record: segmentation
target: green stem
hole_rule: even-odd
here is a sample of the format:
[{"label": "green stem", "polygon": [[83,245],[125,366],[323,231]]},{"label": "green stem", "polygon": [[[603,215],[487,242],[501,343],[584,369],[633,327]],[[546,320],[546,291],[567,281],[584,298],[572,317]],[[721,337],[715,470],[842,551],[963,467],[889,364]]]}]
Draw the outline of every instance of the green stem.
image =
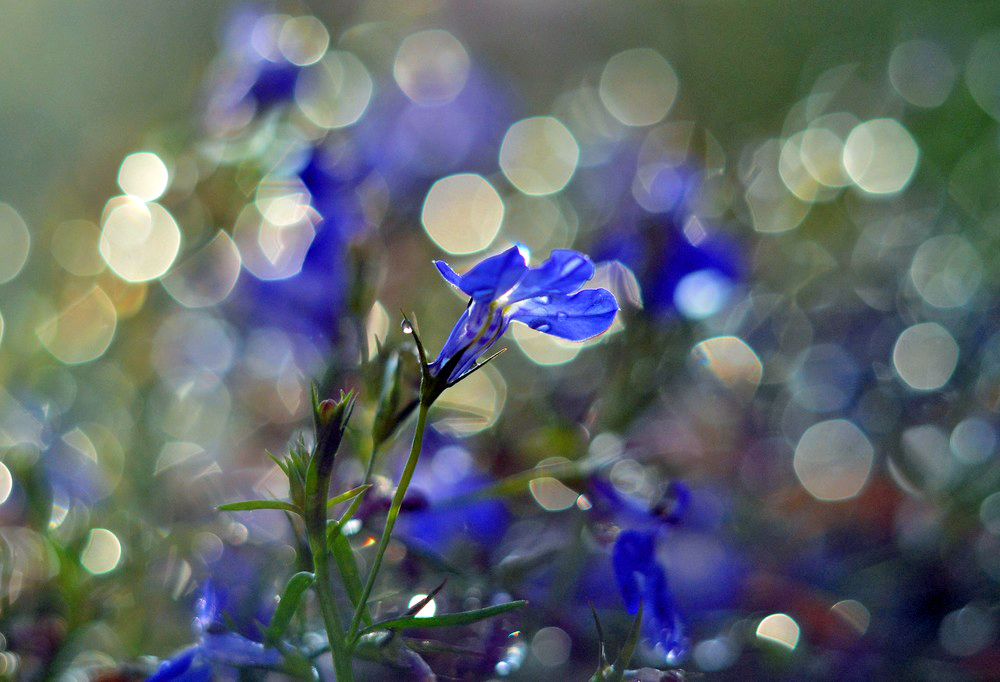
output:
[{"label": "green stem", "polygon": [[404,497],[413,475],[419,458],[430,405],[428,401],[421,401],[419,408],[415,432],[410,452],[390,506],[383,533],[359,601],[358,601],[347,637],[348,647],[353,647],[359,630],[363,613],[373,588],[397,518],[400,512]]},{"label": "green stem", "polygon": [[380,444],[373,441],[371,451],[364,478],[363,480],[363,484],[370,483],[374,470],[374,466]]},{"label": "green stem", "polygon": [[313,558],[316,591],[329,641],[337,682],[351,682],[353,678],[350,653],[347,649],[343,634],[343,625],[331,586],[331,582],[325,533],[317,535],[310,532],[310,542]]},{"label": "green stem", "polygon": [[304,517],[315,577],[315,587],[331,651],[337,682],[353,682],[351,656],[345,642],[343,624],[332,588],[327,541],[327,504],[334,460],[333,456],[322,457],[319,461],[321,443],[317,443],[306,479],[306,495]]}]

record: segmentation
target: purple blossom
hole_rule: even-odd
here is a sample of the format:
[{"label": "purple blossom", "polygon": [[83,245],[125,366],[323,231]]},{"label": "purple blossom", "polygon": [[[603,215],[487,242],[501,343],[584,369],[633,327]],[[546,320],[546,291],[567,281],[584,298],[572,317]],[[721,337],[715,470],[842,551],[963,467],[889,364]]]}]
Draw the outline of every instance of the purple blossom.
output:
[{"label": "purple blossom", "polygon": [[687,649],[683,625],[667,581],[666,573],[656,559],[655,545],[656,533],[652,531],[627,530],[620,533],[613,548],[612,559],[616,579],[628,613],[636,615],[641,601],[645,610],[643,626],[647,636],[658,650],[661,646],[667,663],[674,663],[682,659]]},{"label": "purple blossom", "polygon": [[222,626],[218,622],[220,607],[217,592],[207,584],[195,607],[194,627],[198,641],[194,646],[185,649],[166,662],[149,678],[148,682],[201,682],[213,679],[212,666],[217,665],[237,667],[271,667],[281,665],[283,658],[279,652],[240,634],[221,631]]},{"label": "purple blossom", "polygon": [[459,319],[437,358],[431,365],[431,373],[436,375],[445,367],[449,368],[448,380],[451,384],[473,369],[477,360],[503,335],[511,321],[518,321],[538,331],[572,341],[582,341],[601,334],[609,328],[618,310],[618,305],[613,295],[603,288],[579,290],[595,274],[594,264],[584,255],[572,250],[553,250],[549,258],[537,268],[530,268],[521,250],[516,246],[481,262],[461,277],[442,261],[434,262],[444,279],[470,297],[469,305]]}]

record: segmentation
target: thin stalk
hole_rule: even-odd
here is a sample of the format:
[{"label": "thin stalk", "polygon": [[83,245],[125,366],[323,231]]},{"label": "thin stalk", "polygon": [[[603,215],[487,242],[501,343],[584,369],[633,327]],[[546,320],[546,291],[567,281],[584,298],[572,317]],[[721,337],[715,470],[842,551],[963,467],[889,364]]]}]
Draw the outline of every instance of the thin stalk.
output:
[{"label": "thin stalk", "polygon": [[362,615],[373,588],[396,521],[419,458],[430,405],[428,401],[422,400],[419,407],[415,433],[413,439],[410,452],[390,506],[385,525],[370,571],[357,606],[346,638],[348,647],[353,647],[359,630]]},{"label": "thin stalk", "polygon": [[362,484],[366,484],[370,483],[373,474],[375,462],[379,449],[380,444],[373,441],[371,449],[371,452]]},{"label": "thin stalk", "polygon": [[353,406],[353,397],[348,396],[335,406],[333,414],[327,415],[324,422],[321,413],[321,404],[317,403],[313,394],[317,419],[317,440],[306,475],[304,519],[311,553],[315,579],[315,587],[331,651],[337,682],[353,682],[353,675],[350,652],[345,642],[343,624],[332,588],[327,541],[327,507],[335,455],[343,435],[343,426]]},{"label": "thin stalk", "polygon": [[316,591],[331,651],[337,682],[352,682],[353,676],[350,653],[347,648],[343,634],[343,625],[331,586],[331,580],[326,543],[325,532],[318,534],[310,532],[310,544],[312,552]]}]

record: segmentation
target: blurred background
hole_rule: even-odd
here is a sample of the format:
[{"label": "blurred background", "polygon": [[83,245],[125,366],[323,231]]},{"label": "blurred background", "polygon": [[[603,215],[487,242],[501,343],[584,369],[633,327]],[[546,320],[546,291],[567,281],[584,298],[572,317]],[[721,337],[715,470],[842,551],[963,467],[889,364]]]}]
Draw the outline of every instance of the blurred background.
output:
[{"label": "blurred background", "polygon": [[[611,548],[624,530],[651,531],[682,625],[679,655],[648,637],[633,663],[650,679],[758,679],[994,679],[1000,594],[1000,467],[996,460],[1000,390],[997,276],[990,264],[1000,241],[1000,7],[984,2],[450,2],[443,0],[289,3],[0,0],[0,552],[0,674],[13,679],[91,679],[113,671],[139,679],[191,641],[192,604],[206,583],[231,573],[229,627],[273,610],[273,595],[297,566],[295,538],[279,513],[219,515],[218,503],[289,493],[265,451],[281,454],[309,426],[308,386],[360,388],[362,398],[336,484],[347,490],[363,477],[385,348],[404,351],[404,384],[414,373],[398,311],[412,312],[428,349],[439,350],[464,305],[430,264],[442,258],[459,272],[517,242],[539,263],[554,248],[579,248],[597,263],[595,283],[614,292],[623,310],[611,331],[583,345],[512,324],[502,358],[443,396],[415,485],[422,501],[404,521],[384,579],[383,612],[392,613],[452,576],[435,603],[441,613],[505,598],[528,598],[530,608],[448,642],[477,649],[472,663],[439,652],[426,655],[441,679],[588,679],[598,664],[593,604],[614,652],[630,625],[611,569]],[[377,462],[381,488],[389,491],[408,445],[406,426]],[[375,503],[350,538],[363,565],[382,521]]]}]

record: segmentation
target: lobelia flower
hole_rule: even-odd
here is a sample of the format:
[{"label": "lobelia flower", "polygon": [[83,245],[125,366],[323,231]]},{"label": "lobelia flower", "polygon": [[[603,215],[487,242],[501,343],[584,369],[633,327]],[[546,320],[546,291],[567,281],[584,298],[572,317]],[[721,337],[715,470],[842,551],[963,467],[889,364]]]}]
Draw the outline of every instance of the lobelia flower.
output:
[{"label": "lobelia flower", "polygon": [[207,585],[202,595],[197,601],[194,625],[199,640],[196,644],[183,650],[160,666],[156,673],[148,678],[148,682],[207,682],[213,679],[213,665],[237,667],[273,667],[281,664],[283,657],[276,649],[269,648],[240,634],[222,631],[219,622],[219,605],[216,592]]},{"label": "lobelia flower", "polygon": [[477,468],[475,458],[461,445],[459,440],[441,433],[430,427],[425,437],[424,452],[428,454],[429,466],[417,468],[409,492],[423,495],[426,504],[407,513],[400,526],[400,535],[419,542],[435,553],[446,556],[454,544],[470,545],[485,550],[498,546],[511,522],[510,513],[500,498],[474,498],[474,493],[495,483],[494,479]]},{"label": "lobelia flower", "polygon": [[442,261],[434,261],[445,280],[470,297],[468,306],[456,324],[437,358],[430,366],[431,375],[438,376],[443,372],[448,385],[454,383],[474,368],[478,359],[503,335],[511,321],[521,322],[538,331],[572,341],[581,341],[597,336],[609,328],[618,310],[618,304],[610,292],[601,288],[580,290],[581,286],[593,277],[595,269],[589,258],[575,251],[559,249],[553,250],[549,258],[537,268],[529,268],[519,247],[515,246],[479,263],[464,275],[459,275]]},{"label": "lobelia flower", "polygon": [[688,645],[683,630],[683,624],[676,607],[662,566],[656,560],[655,549],[656,531],[625,530],[619,534],[612,551],[612,562],[616,579],[628,613],[635,615],[638,611],[641,601],[644,605],[644,631],[657,650],[661,649],[667,663],[674,664],[684,657]]},{"label": "lobelia flower", "polygon": [[[675,168],[665,168],[652,179],[644,191],[650,194],[641,207],[630,190],[623,191],[616,200],[609,197],[607,203],[619,202],[613,223],[593,247],[593,253],[601,260],[618,260],[634,272],[641,287],[644,308],[654,316],[670,319],[679,314],[690,319],[702,319],[718,311],[732,295],[734,289],[745,275],[744,254],[740,244],[713,226],[711,221],[699,215],[696,203],[702,176],[695,168],[682,165]],[[622,160],[634,165],[633,156],[626,154]],[[607,180],[602,173],[594,182]]]}]

